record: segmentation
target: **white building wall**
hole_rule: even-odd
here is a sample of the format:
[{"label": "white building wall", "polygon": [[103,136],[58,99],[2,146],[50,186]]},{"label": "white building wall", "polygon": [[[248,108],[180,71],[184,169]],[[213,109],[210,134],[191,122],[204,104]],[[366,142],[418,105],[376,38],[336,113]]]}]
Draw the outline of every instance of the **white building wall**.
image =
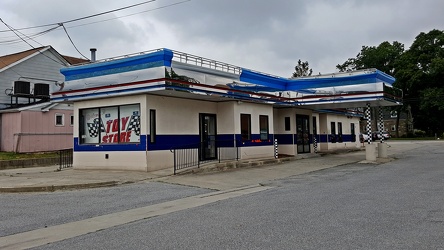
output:
[{"label": "white building wall", "polygon": [[[216,114],[217,128],[218,135],[223,126],[219,125],[219,122],[224,120],[217,115],[218,109],[218,104],[215,102],[209,102],[185,99],[160,96],[151,95],[147,95],[147,110],[154,109],[156,110],[156,128],[157,135],[199,135],[199,113]],[[169,150],[159,150],[151,151],[148,147],[147,158],[148,171],[151,171],[159,169],[172,168],[174,164],[174,154]]]},{"label": "white building wall", "polygon": [[[279,150],[279,154],[292,155],[297,155],[297,142],[293,139],[296,133],[296,115],[305,115],[309,116],[309,130],[311,135],[313,130],[312,117],[312,111],[310,110],[294,108],[285,108],[283,109],[275,109],[275,114],[278,114],[275,117],[275,134],[291,135],[293,143],[292,145],[288,144],[279,144],[278,148]],[[285,131],[285,117],[290,117],[290,131]],[[313,148],[309,151],[313,152]]]},{"label": "white building wall", "polygon": [[[241,102],[237,102],[237,105],[235,105],[235,134],[241,134],[240,121],[240,114],[251,114],[251,134],[260,134],[259,125],[259,115],[267,115],[269,120],[269,133],[271,136],[274,132],[274,116],[273,109],[272,105],[261,104]],[[274,145],[267,145],[264,146],[240,147],[240,159],[246,159],[266,157],[274,157]],[[270,140],[272,141],[274,137],[270,136]]]},{"label": "white building wall", "polygon": [[[348,117],[344,115],[328,114],[320,114],[320,131],[319,129],[321,135],[327,136],[328,142],[324,142],[320,143],[320,147],[321,151],[349,148],[359,148],[360,146],[359,138],[358,138],[360,131],[359,127],[359,123],[360,117]],[[336,134],[338,134],[338,122],[342,122],[342,134],[351,135],[351,123],[355,123],[356,142],[351,142],[349,141],[332,143],[329,136],[331,133],[331,122],[334,122],[336,127]]]}]

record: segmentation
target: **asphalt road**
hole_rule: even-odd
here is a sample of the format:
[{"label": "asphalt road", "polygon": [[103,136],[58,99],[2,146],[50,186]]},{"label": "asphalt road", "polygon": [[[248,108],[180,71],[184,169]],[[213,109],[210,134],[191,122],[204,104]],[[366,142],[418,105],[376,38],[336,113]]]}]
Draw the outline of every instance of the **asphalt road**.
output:
[{"label": "asphalt road", "polygon": [[87,189],[65,192],[44,193],[0,194],[0,237],[43,228],[70,222],[77,221],[98,216],[156,204],[168,201],[175,200],[194,195],[210,192],[210,190],[183,186],[152,182],[107,188],[91,189]]},{"label": "asphalt road", "polygon": [[[399,159],[385,164],[350,164],[264,183],[269,189],[211,202],[206,204],[134,221],[42,246],[35,249],[298,249],[444,249],[444,163],[444,144],[425,144],[420,147],[398,154]],[[212,194],[210,190],[163,184],[158,184],[160,189],[167,195],[169,187],[177,191],[186,190],[182,197],[200,193]],[[139,198],[130,194],[133,190],[123,191],[130,186],[107,189],[116,200],[124,200],[132,203]],[[16,195],[11,195],[10,205],[4,207],[2,198],[0,211],[6,207],[26,206],[26,202],[15,200]],[[95,197],[100,198],[100,191],[90,190],[86,193],[95,192],[86,201],[94,203]],[[75,200],[84,206],[89,205],[80,194]],[[103,211],[96,212],[98,214],[113,212],[112,205]],[[17,219],[8,224],[21,224],[26,223]],[[49,212],[57,210],[58,205],[54,203]],[[30,212],[39,208],[29,207]],[[155,201],[143,201],[141,205]],[[75,215],[72,220],[80,219]],[[2,222],[1,230],[11,229],[5,229]],[[76,192],[69,192],[65,194],[76,194]],[[130,209],[122,205],[121,209]],[[99,203],[94,209],[100,207]]]}]

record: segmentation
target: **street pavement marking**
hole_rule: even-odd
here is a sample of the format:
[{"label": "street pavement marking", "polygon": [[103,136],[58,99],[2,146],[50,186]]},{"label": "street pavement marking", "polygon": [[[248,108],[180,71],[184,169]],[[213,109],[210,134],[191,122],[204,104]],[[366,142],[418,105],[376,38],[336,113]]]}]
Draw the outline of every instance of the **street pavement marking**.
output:
[{"label": "street pavement marking", "polygon": [[219,201],[244,195],[262,191],[273,188],[269,186],[262,186],[254,185],[234,189],[221,191],[188,197],[185,198],[148,206],[105,215],[95,217],[83,220],[68,223],[30,231],[2,237],[0,237],[0,249],[22,249],[35,247],[99,231],[105,229],[144,219],[146,219],[170,213],[200,206]]}]

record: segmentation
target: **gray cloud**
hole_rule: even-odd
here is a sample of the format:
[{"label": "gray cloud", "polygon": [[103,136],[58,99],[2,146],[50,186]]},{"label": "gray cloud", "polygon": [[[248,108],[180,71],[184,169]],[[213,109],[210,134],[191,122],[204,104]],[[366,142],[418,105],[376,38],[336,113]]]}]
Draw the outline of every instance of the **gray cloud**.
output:
[{"label": "gray cloud", "polygon": [[[264,0],[193,0],[182,4],[122,18],[83,26],[73,27],[79,25],[150,10],[177,2],[181,0],[157,0],[156,2],[85,21],[67,24],[68,30],[75,43],[84,55],[88,55],[90,46],[98,48],[98,58],[117,56],[161,47],[165,47],[273,74],[284,76],[290,76],[298,59],[307,60],[315,72],[329,73],[335,71],[335,65],[344,62],[347,58],[356,56],[363,45],[377,45],[384,41],[398,41],[404,43],[407,49],[418,34],[436,28],[442,30],[444,2],[439,0],[425,0],[420,2],[411,0],[377,0],[371,1],[349,0],[319,0],[315,1],[301,0],[297,1],[283,0],[268,1]],[[120,1],[97,0],[93,1],[85,0],[70,1],[52,0],[27,1],[22,0],[3,0],[0,4],[0,17],[9,24],[15,27],[23,27],[62,21],[89,15],[132,4],[142,2],[142,0]],[[53,45],[60,53],[75,56],[79,56],[63,32],[59,30],[36,39],[41,43]],[[30,48],[27,44],[20,43],[10,45],[0,44],[0,54],[7,54]],[[9,33],[1,32],[0,42],[4,40]]]}]

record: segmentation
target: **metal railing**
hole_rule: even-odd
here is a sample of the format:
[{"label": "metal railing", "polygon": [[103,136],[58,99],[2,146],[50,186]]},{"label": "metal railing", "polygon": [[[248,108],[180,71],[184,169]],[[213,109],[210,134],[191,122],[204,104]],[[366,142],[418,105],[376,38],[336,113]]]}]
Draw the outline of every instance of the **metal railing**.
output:
[{"label": "metal railing", "polygon": [[72,167],[73,161],[73,149],[64,149],[58,151],[59,157],[59,166],[58,170],[61,170],[65,168],[69,168]]},{"label": "metal railing", "polygon": [[174,61],[190,64],[202,67],[218,70],[230,73],[237,74],[241,74],[242,69],[241,67],[222,62],[190,54],[178,51],[173,51],[174,55],[173,60]]},{"label": "metal railing", "polygon": [[[218,161],[219,163],[224,160],[239,160],[239,149],[238,144],[236,140],[226,140],[224,141],[218,141],[204,142],[192,144],[184,145],[170,149],[174,156],[174,174],[176,174],[178,170],[195,167],[199,168],[201,164],[213,161]],[[216,147],[214,149],[210,154],[213,157],[204,154],[204,152],[210,144]]]}]

